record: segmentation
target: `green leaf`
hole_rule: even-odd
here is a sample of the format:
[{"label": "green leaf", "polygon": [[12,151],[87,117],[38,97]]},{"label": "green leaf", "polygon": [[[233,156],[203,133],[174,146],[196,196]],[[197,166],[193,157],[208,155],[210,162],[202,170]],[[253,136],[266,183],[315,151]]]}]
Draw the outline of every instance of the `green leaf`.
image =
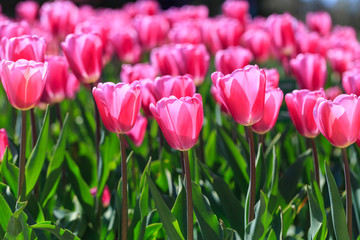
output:
[{"label": "green leaf", "polygon": [[267,210],[268,204],[268,200],[264,193],[261,191],[260,195],[260,199],[256,205],[255,206],[255,216],[254,220],[249,223],[246,228],[245,239],[249,239],[253,240],[264,239],[268,230],[269,225],[271,224],[272,218],[272,217]]},{"label": "green leaf", "polygon": [[65,153],[66,143],[68,132],[68,121],[69,115],[68,113],[65,117],[62,129],[59,136],[57,143],[55,147],[54,154],[51,160],[50,161],[47,171],[47,175],[45,184],[44,189],[42,192],[42,205],[44,208],[48,201],[55,193],[60,180],[61,173],[62,169],[62,164],[64,159]]},{"label": "green leaf", "polygon": [[26,208],[27,202],[17,202],[16,204],[15,211],[11,216],[7,225],[7,231],[5,235],[4,239],[30,239],[31,234],[31,230],[26,223],[27,221],[27,215],[22,211]]},{"label": "green leaf", "polygon": [[178,221],[181,231],[183,235],[186,235],[187,227],[187,216],[186,197],[186,192],[184,187],[181,183],[180,186],[181,189],[178,195],[171,211],[172,213]]},{"label": "green leaf", "polygon": [[146,175],[150,173],[151,158],[150,158],[143,172],[140,182],[140,190],[141,192],[139,201],[140,201],[141,220],[143,220],[146,216],[148,214],[149,198],[149,186],[145,180],[146,179]]},{"label": "green leaf", "polygon": [[160,219],[163,224],[164,228],[167,233],[169,238],[175,240],[180,239],[184,239],[184,238],[181,232],[179,224],[177,220],[173,214],[171,212],[162,198],[160,193],[157,189],[154,183],[148,175],[147,174],[147,178],[150,189],[151,194],[160,217]]},{"label": "green leaf", "polygon": [[345,240],[349,239],[349,235],[346,222],[345,212],[343,206],[337,186],[333,176],[325,160],[325,167],[326,177],[328,189],[330,200],[331,213],[332,219],[332,223],[334,228],[334,232],[336,236],[337,239]]},{"label": "green leaf", "polygon": [[18,180],[19,169],[13,164],[8,161],[8,147],[5,151],[2,164],[1,165],[1,174],[4,178],[10,189],[14,195],[15,196],[17,196]]},{"label": "green leaf", "polygon": [[5,232],[7,228],[7,225],[9,221],[12,214],[12,212],[6,201],[3,197],[1,193],[0,194],[0,231],[0,238],[1,240],[4,236]]},{"label": "green leaf", "polygon": [[161,223],[153,223],[155,224],[151,224],[147,226],[145,231],[145,235],[144,239],[147,240],[154,240],[158,239],[156,238],[159,231],[162,228],[163,224]]},{"label": "green leaf", "polygon": [[203,239],[223,239],[223,231],[218,220],[216,216],[212,211],[208,203],[205,199],[205,198],[202,194],[201,189],[199,185],[193,182],[192,183],[192,187],[193,199],[194,209],[197,219],[199,223],[201,232],[203,237]]},{"label": "green leaf", "polygon": [[45,221],[29,226],[33,229],[38,229],[49,232],[50,233],[54,235],[57,239],[66,240],[72,240],[76,239],[77,240],[81,240],[71,232],[68,230],[60,228],[60,227],[53,223],[49,221]]},{"label": "green leaf", "polygon": [[30,155],[30,156],[26,164],[25,171],[25,196],[27,197],[31,192],[35,186],[39,176],[44,163],[47,151],[47,147],[49,131],[49,105],[46,110],[45,116],[43,122],[43,123],[38,139],[34,148]]}]

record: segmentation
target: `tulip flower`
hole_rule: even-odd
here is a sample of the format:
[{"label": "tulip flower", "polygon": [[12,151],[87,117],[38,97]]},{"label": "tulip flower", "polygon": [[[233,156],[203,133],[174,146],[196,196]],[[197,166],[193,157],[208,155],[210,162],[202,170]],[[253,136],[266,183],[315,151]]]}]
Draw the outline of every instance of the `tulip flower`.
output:
[{"label": "tulip flower", "polygon": [[0,57],[5,60],[16,61],[20,59],[33,60],[39,62],[43,62],[46,48],[46,44],[44,39],[40,37],[33,35],[24,35],[24,36],[9,38],[5,37],[1,39]]},{"label": "tulip flower", "polygon": [[320,11],[318,12],[311,12],[307,13],[306,18],[306,23],[310,29],[319,33],[322,35],[327,35],[330,33],[332,26],[332,22],[331,17],[329,13],[324,11]]},{"label": "tulip flower", "polygon": [[242,36],[242,41],[245,47],[249,49],[252,53],[257,61],[262,62],[263,62],[267,61],[270,56],[271,50],[271,37],[269,33],[263,29],[248,29]]},{"label": "tulip flower", "polygon": [[123,208],[121,219],[122,224],[121,227],[121,239],[127,239],[127,225],[128,221],[127,200],[127,177],[126,156],[126,152],[125,148],[126,144],[126,140],[124,134],[130,131],[134,127],[141,105],[141,86],[137,80],[131,84],[121,83],[115,84],[111,82],[103,83],[99,83],[92,91],[94,98],[102,120],[106,128],[111,132],[119,134],[121,154],[122,193],[122,210]]},{"label": "tulip flower", "polygon": [[331,68],[335,71],[341,75],[346,71],[352,68],[353,64],[353,56],[352,52],[338,48],[336,49],[329,49],[329,51],[327,53],[327,57],[330,63]]},{"label": "tulip flower", "polygon": [[102,58],[103,48],[102,41],[99,35],[92,33],[83,33],[79,34],[69,34],[61,45],[64,53],[67,59],[71,69],[79,81],[83,83],[95,83],[100,77],[102,69]]},{"label": "tulip flower", "polygon": [[152,118],[153,116],[149,108],[151,103],[156,104],[156,100],[154,96],[154,80],[150,79],[142,79],[140,82],[142,87],[141,96],[142,94],[141,100],[142,98],[142,108],[147,118]]},{"label": "tulip flower", "polygon": [[154,82],[154,86],[153,90],[154,96],[157,101],[161,100],[164,97],[169,97],[173,95],[177,98],[179,98],[188,96],[192,96],[195,94],[196,88],[194,83],[192,79],[187,75],[174,77],[167,75],[165,76],[156,78]]},{"label": "tulip flower", "polygon": [[312,90],[317,90],[324,87],[327,75],[326,66],[326,62],[324,58],[320,55],[316,54],[300,54],[294,59],[290,59],[290,67],[291,71],[294,75],[300,88]]},{"label": "tulip flower", "polygon": [[29,22],[34,22],[36,19],[38,15],[39,9],[39,5],[37,2],[33,1],[29,0],[31,1],[27,1],[19,2],[16,6],[16,15],[21,19],[27,20]]},{"label": "tulip flower", "polygon": [[127,64],[122,64],[121,69],[120,77],[121,81],[127,83],[131,83],[137,80],[148,79],[153,79],[156,77],[157,73],[156,69],[150,64],[148,63],[140,63],[133,65],[134,66]]},{"label": "tulip flower", "polygon": [[134,17],[138,15],[151,15],[149,16],[156,15],[158,12],[159,14],[160,9],[161,9],[159,4],[157,1],[149,0],[148,1],[144,1],[130,2],[124,5],[124,10],[132,17]]},{"label": "tulip flower", "polygon": [[143,142],[145,135],[147,127],[148,121],[145,117],[140,114],[138,114],[134,127],[128,132],[126,134],[137,147],[141,146],[141,145]]},{"label": "tulip flower", "polygon": [[187,20],[199,20],[201,21],[207,19],[209,14],[209,10],[207,6],[203,5],[196,5],[198,6],[190,5],[185,5],[179,8],[170,8],[166,10],[163,12],[164,14],[172,25],[176,23],[181,22]]},{"label": "tulip flower", "polygon": [[253,131],[259,134],[264,134],[272,129],[276,122],[282,102],[283,98],[283,93],[280,88],[275,88],[277,89],[270,89],[265,92],[265,96],[264,111],[262,118],[259,121],[252,125],[252,127]]},{"label": "tulip flower", "polygon": [[324,57],[328,56],[327,55],[327,52],[330,47],[330,43],[328,39],[320,36],[317,32],[301,32],[296,35],[297,49],[299,54],[300,53],[317,53]]},{"label": "tulip flower", "polygon": [[[214,72],[211,76],[213,83],[216,87],[225,105],[236,122],[242,125],[246,126],[250,151],[250,190],[249,209],[248,222],[251,222],[255,216],[254,212],[255,200],[256,174],[255,161],[255,152],[252,128],[250,127],[262,118],[264,112],[265,94],[266,78],[265,71],[255,66],[249,65],[242,69],[238,69],[230,74],[224,76],[221,72]],[[242,107],[238,107],[240,103]]]},{"label": "tulip flower", "polygon": [[342,94],[335,98],[334,101],[326,100],[322,98],[318,99],[313,111],[315,121],[320,131],[328,140],[331,144],[342,149],[344,168],[346,195],[346,212],[349,236],[352,238],[352,206],[351,187],[349,166],[346,149],[350,145],[357,141],[359,137],[360,125],[360,99],[354,94],[350,95]]},{"label": "tulip flower", "polygon": [[171,147],[182,152],[183,162],[185,169],[187,204],[187,239],[192,240],[193,238],[193,215],[192,194],[190,170],[188,154],[188,150],[194,146],[197,141],[203,122],[203,106],[202,99],[200,94],[196,94],[191,97],[184,97],[179,99],[173,96],[167,98],[163,98],[157,102],[156,106],[153,104],[150,105],[150,109],[161,129],[167,141]]},{"label": "tulip flower", "polygon": [[3,159],[6,148],[8,148],[9,144],[8,142],[8,138],[6,130],[4,128],[0,129],[0,163]]},{"label": "tulip flower", "polygon": [[111,34],[110,37],[111,42],[113,45],[115,49],[115,51],[119,59],[124,62],[133,64],[139,62],[141,57],[142,51],[138,38],[138,34],[137,34],[136,30],[130,27],[125,27],[115,31],[115,33]]},{"label": "tulip flower", "polygon": [[276,68],[266,69],[265,67],[264,72],[265,70],[266,80],[266,89],[277,88],[279,84],[279,82],[280,76],[278,70]]},{"label": "tulip flower", "polygon": [[15,37],[19,37],[21,36],[30,34],[30,28],[28,23],[24,21],[17,22],[5,21],[0,23],[0,39],[2,39],[4,37],[10,38]]},{"label": "tulip flower", "polygon": [[344,72],[342,76],[342,84],[343,88],[347,94],[352,94],[352,93],[358,96],[360,96],[360,69],[355,68]]},{"label": "tulip flower", "polygon": [[[106,185],[103,191],[102,197],[102,201],[103,207],[108,207],[110,204],[111,198],[111,194],[109,189],[107,185]],[[90,189],[90,192],[92,196],[96,196],[97,192],[97,187],[94,187]]]},{"label": "tulip flower", "polygon": [[175,43],[185,43],[198,44],[202,43],[202,34],[200,24],[197,22],[188,20],[188,21],[179,22],[174,25],[169,32],[168,36],[170,40],[170,42]]},{"label": "tulip flower", "polygon": [[224,2],[222,6],[222,11],[225,16],[234,18],[240,21],[243,25],[246,23],[249,13],[248,14],[249,8],[249,3],[246,1],[242,1],[228,0]]},{"label": "tulip flower", "polygon": [[223,73],[224,74],[229,74],[233,72],[235,70],[239,68],[243,68],[249,64],[253,57],[252,53],[247,49],[240,47],[230,47],[224,50],[219,50],[215,55],[215,66],[216,70]]},{"label": "tulip flower", "polygon": [[216,104],[218,104],[220,107],[221,111],[227,114],[230,114],[229,111],[226,106],[223,102],[223,101],[215,86],[213,85],[210,90],[210,92]]}]

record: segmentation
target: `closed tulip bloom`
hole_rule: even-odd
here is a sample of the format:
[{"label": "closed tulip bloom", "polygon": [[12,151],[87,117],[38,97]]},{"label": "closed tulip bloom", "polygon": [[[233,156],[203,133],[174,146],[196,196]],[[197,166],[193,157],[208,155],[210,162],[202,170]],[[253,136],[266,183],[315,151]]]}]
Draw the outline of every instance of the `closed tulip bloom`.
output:
[{"label": "closed tulip bloom", "polygon": [[[111,198],[111,194],[109,189],[107,185],[106,185],[103,191],[102,200],[103,207],[108,207],[110,204]],[[90,191],[91,195],[95,197],[97,193],[97,187],[94,187],[90,189]]]},{"label": "closed tulip bloom", "polygon": [[186,151],[193,147],[196,143],[203,123],[203,106],[202,99],[200,94],[196,94],[191,97],[184,97],[179,99],[173,96],[168,98],[164,98],[157,102],[156,106],[153,104],[150,105],[150,109],[154,117],[158,123],[169,145],[174,149],[182,151]]},{"label": "closed tulip bloom", "polygon": [[276,68],[266,69],[265,67],[264,72],[265,70],[266,80],[266,89],[278,88],[279,82],[280,76],[278,70]]},{"label": "closed tulip bloom", "polygon": [[140,114],[138,114],[134,127],[128,132],[126,134],[137,147],[141,146],[141,145],[143,142],[147,128],[147,124],[148,122],[146,118]]},{"label": "closed tulip bloom", "polygon": [[240,47],[230,47],[226,49],[218,51],[215,56],[215,69],[220,72],[224,74],[229,74],[231,73],[235,70],[239,68],[243,68],[249,64],[253,57],[252,53],[247,49]]},{"label": "closed tulip bloom", "polygon": [[312,91],[305,89],[301,90],[295,90],[291,93],[285,94],[285,101],[287,105],[290,117],[295,127],[300,134],[305,137],[310,138],[315,138],[319,134],[319,130],[315,122],[313,114],[313,110],[315,105],[318,98],[325,98],[325,92],[322,90]]},{"label": "closed tulip bloom", "polygon": [[150,64],[148,63],[137,63],[139,64],[132,65],[126,64],[122,64],[121,69],[120,77],[121,81],[128,83],[131,83],[137,80],[147,79],[153,79],[156,77],[157,73],[156,69]]},{"label": "closed tulip bloom", "polygon": [[318,99],[316,104],[313,110],[314,117],[316,124],[320,131],[329,142],[333,145],[340,148],[345,148],[352,144],[359,138],[360,124],[360,102],[358,98],[353,94],[349,95],[343,94],[335,98],[334,101],[326,100],[322,98]]},{"label": "closed tulip bloom", "polygon": [[115,133],[122,134],[126,133],[132,129],[134,125],[141,106],[141,85],[136,81],[131,84],[121,83],[115,84],[111,82],[104,83],[100,83],[95,87],[93,88],[92,92],[102,120],[106,129],[110,131]]},{"label": "closed tulip bloom", "polygon": [[349,70],[343,73],[342,78],[342,84],[343,88],[347,94],[352,94],[352,93],[358,96],[360,96],[360,69],[356,68],[355,69]]},{"label": "closed tulip bloom", "polygon": [[8,21],[2,21],[4,22],[0,22],[0,39],[2,39],[4,37],[10,38],[15,37],[19,37],[21,36],[30,34],[30,28],[29,24],[25,21],[16,22]]},{"label": "closed tulip bloom", "polygon": [[0,54],[1,58],[6,60],[15,61],[20,60],[18,59],[33,60],[39,62],[43,62],[46,49],[46,44],[44,39],[40,37],[33,35],[23,35],[25,36],[9,38],[5,37],[1,39],[1,47]]},{"label": "closed tulip bloom", "polygon": [[47,68],[47,63],[31,61],[21,59],[15,62],[3,60],[1,62],[1,80],[4,88],[9,100],[10,104],[14,107],[20,110],[27,110],[32,108],[36,106],[39,101],[43,91],[45,85]]},{"label": "closed tulip bloom", "polygon": [[319,33],[322,35],[326,35],[330,33],[332,26],[332,22],[331,17],[329,13],[324,11],[320,11],[318,12],[311,12],[307,13],[306,18],[306,23],[310,29]]},{"label": "closed tulip bloom", "polygon": [[264,70],[260,69],[256,66],[248,66],[244,68],[236,70],[230,74],[224,75],[220,72],[214,72],[211,76],[212,80],[225,104],[231,114],[237,123],[246,126],[252,125],[260,120],[263,114],[265,97],[266,76]]},{"label": "closed tulip bloom", "polygon": [[271,38],[270,34],[266,31],[262,29],[248,29],[242,36],[242,42],[246,48],[247,48],[252,52],[255,57],[256,61],[263,62],[267,61],[270,56],[271,50]]},{"label": "closed tulip bloom", "polygon": [[38,15],[39,9],[39,5],[37,2],[33,1],[22,1],[24,2],[19,2],[16,6],[16,15],[21,19],[22,19],[26,20],[30,22],[34,22],[36,19]]},{"label": "closed tulip bloom", "polygon": [[299,54],[295,59],[291,59],[290,63],[290,67],[291,71],[295,77],[300,88],[305,89],[313,90],[317,90],[324,87],[327,75],[326,65],[326,61],[321,55],[315,54]]},{"label": "closed tulip bloom", "polygon": [[3,129],[0,129],[0,162],[2,161],[6,148],[9,146],[7,133],[5,129],[1,128]]},{"label": "closed tulip bloom", "polygon": [[153,116],[149,108],[151,103],[156,104],[157,101],[156,100],[154,96],[154,80],[152,79],[143,79],[140,81],[142,88],[141,94],[142,104],[142,108],[146,117],[150,118],[154,117]]},{"label": "closed tulip bloom", "polygon": [[282,103],[283,97],[283,93],[280,88],[275,88],[277,89],[271,89],[266,91],[265,95],[264,112],[262,118],[252,126],[253,131],[259,134],[264,134],[269,131],[273,128],[277,120],[280,108]]},{"label": "closed tulip bloom", "polygon": [[185,21],[183,22],[179,22],[175,24],[173,28],[169,31],[168,37],[172,43],[185,43],[198,44],[202,43],[202,34],[200,26],[195,21]]},{"label": "closed tulip bloom", "polygon": [[330,63],[330,65],[332,69],[340,74],[341,74],[350,69],[353,67],[353,56],[352,52],[338,48],[336,49],[329,49],[329,51],[327,53],[327,57]]},{"label": "closed tulip bloom", "polygon": [[170,22],[172,24],[186,20],[192,19],[195,20],[202,20],[207,19],[209,14],[209,10],[207,6],[205,5],[196,5],[198,6],[190,5],[185,5],[179,8],[177,7],[172,7],[168,9],[163,12],[164,14]]},{"label": "closed tulip bloom", "polygon": [[222,11],[225,16],[235,18],[241,22],[243,24],[245,24],[248,17],[249,5],[248,1],[242,1],[228,0],[224,2],[222,6]]},{"label": "closed tulip bloom", "polygon": [[223,102],[223,101],[218,91],[214,85],[212,86],[211,87],[210,92],[216,104],[218,104],[220,107],[221,111],[227,114],[230,114],[229,111],[226,106]]},{"label": "closed tulip bloom", "polygon": [[125,27],[118,30],[110,36],[111,43],[113,44],[116,53],[118,58],[122,61],[126,63],[130,63],[133,64],[139,62],[141,57],[142,51],[138,38],[138,35],[134,28],[129,27]]},{"label": "closed tulip bloom", "polygon": [[299,53],[317,53],[324,57],[326,57],[327,52],[330,47],[330,44],[327,38],[322,37],[316,32],[304,32],[302,33],[298,33],[296,36],[297,45],[297,49]]},{"label": "closed tulip bloom", "polygon": [[151,52],[150,57],[151,63],[158,71],[161,75],[170,75],[174,76],[181,75],[185,74],[185,65],[183,59],[182,53],[181,50],[182,46],[181,44],[171,45],[164,45],[158,48],[153,49]]},{"label": "closed tulip bloom", "polygon": [[64,53],[68,61],[70,67],[73,72],[80,82],[85,83],[92,83],[97,82],[101,74],[102,68],[102,58],[103,48],[102,41],[99,35],[92,33],[82,33],[80,34],[69,34],[61,45]]},{"label": "closed tulip bloom", "polygon": [[176,76],[172,77],[172,76],[167,75],[165,76],[159,77],[155,79],[154,84],[153,92],[156,99],[158,101],[164,97],[169,97],[172,95],[176,97],[177,98],[179,98],[187,96],[192,96],[195,94],[196,88],[192,79],[188,76],[187,75],[183,76]]}]

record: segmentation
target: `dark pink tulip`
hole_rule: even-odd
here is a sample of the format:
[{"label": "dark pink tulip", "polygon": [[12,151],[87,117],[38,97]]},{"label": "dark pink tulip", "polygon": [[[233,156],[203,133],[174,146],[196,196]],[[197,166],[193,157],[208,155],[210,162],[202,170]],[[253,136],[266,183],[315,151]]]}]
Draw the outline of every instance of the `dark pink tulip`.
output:
[{"label": "dark pink tulip", "polygon": [[249,49],[253,54],[254,55],[256,60],[260,62],[265,62],[269,58],[271,51],[271,38],[270,34],[266,31],[262,29],[248,29],[242,36],[242,41],[245,47]]},{"label": "dark pink tulip", "polygon": [[143,79],[140,81],[142,88],[142,93],[141,91],[142,98],[141,96],[142,102],[142,108],[146,117],[151,118],[153,117],[152,113],[151,113],[149,108],[151,103],[156,104],[156,100],[154,96],[154,80],[152,79]]},{"label": "dark pink tulip", "polygon": [[[102,197],[102,201],[103,207],[108,207],[110,204],[111,198],[111,194],[109,189],[107,185],[106,185],[103,192]],[[97,187],[94,187],[90,189],[90,194],[91,192],[92,196],[96,196],[97,192]]]},{"label": "dark pink tulip", "polygon": [[46,82],[43,93],[41,99],[42,102],[53,104],[54,103],[58,103],[62,101],[66,98],[73,98],[76,92],[78,91],[80,83],[78,81],[73,75],[69,75],[68,69],[69,67],[66,58],[62,56],[48,56],[44,59],[48,64],[47,74],[46,78]]},{"label": "dark pink tulip", "polygon": [[305,137],[310,138],[315,138],[319,134],[319,130],[315,122],[313,114],[313,110],[315,105],[318,98],[325,98],[325,92],[322,90],[312,91],[305,89],[301,90],[295,90],[291,93],[285,94],[285,101],[287,105],[290,117],[295,127],[300,134]]},{"label": "dark pink tulip", "polygon": [[290,67],[291,71],[295,77],[300,88],[305,89],[313,90],[317,90],[324,87],[327,75],[326,65],[326,61],[321,55],[317,54],[313,54],[307,53],[309,54],[300,54],[295,58],[290,60]]},{"label": "dark pink tulip", "polygon": [[32,108],[36,106],[39,101],[43,91],[45,85],[47,68],[47,63],[31,61],[21,59],[15,62],[2,60],[1,63],[1,80],[4,88],[9,100],[10,104],[15,108],[22,110],[27,110]]},{"label": "dark pink tulip", "polygon": [[168,98],[164,98],[157,102],[156,106],[153,104],[150,105],[150,109],[154,117],[158,123],[169,145],[176,150],[186,151],[193,147],[197,141],[203,122],[203,106],[202,99],[200,94],[196,94],[191,97],[185,97],[178,99],[176,97],[172,96]]},{"label": "dark pink tulip", "polygon": [[151,63],[158,71],[161,75],[173,75],[171,76],[183,75],[185,71],[185,65],[184,63],[182,54],[181,49],[183,45],[181,44],[177,44],[175,45],[164,45],[158,48],[153,49],[151,52],[150,57]]},{"label": "dark pink tulip", "polygon": [[273,128],[277,120],[279,112],[283,99],[283,93],[280,88],[273,88],[275,89],[266,90],[265,95],[264,112],[262,118],[252,126],[253,131],[259,134],[264,134],[269,131]]},{"label": "dark pink tulip", "polygon": [[18,37],[23,35],[27,35],[30,34],[30,28],[28,23],[24,21],[17,22],[5,21],[4,22],[0,22],[0,39],[2,39],[4,37],[10,38],[14,37]]},{"label": "dark pink tulip", "polygon": [[9,146],[7,133],[5,129],[3,128],[1,129],[0,130],[0,162],[1,162],[4,156],[5,151],[8,146]]},{"label": "dark pink tulip", "polygon": [[167,75],[168,76],[157,77],[154,82],[154,86],[153,90],[155,99],[158,101],[165,97],[176,96],[174,97],[178,98],[189,96],[193,96],[195,94],[196,88],[194,84],[194,81],[188,76],[187,75],[183,76],[174,76],[174,77]]},{"label": "dark pink tulip", "polygon": [[165,41],[170,27],[168,21],[165,17],[160,15],[154,16],[140,16],[135,18],[134,21],[135,28],[137,31],[140,43],[146,51],[148,51],[155,47],[162,45]]},{"label": "dark pink tulip", "polygon": [[202,35],[201,28],[199,23],[194,21],[182,21],[184,22],[179,22],[175,24],[171,30],[170,30],[168,35],[170,42],[175,43],[185,43],[198,44],[202,43]]},{"label": "dark pink tulip", "polygon": [[249,5],[248,1],[240,1],[232,0],[228,0],[224,2],[222,6],[222,11],[224,15],[228,17],[235,18],[240,21],[243,25],[245,24],[249,14],[248,12],[249,10]]},{"label": "dark pink tulip", "polygon": [[23,35],[25,36],[9,38],[5,37],[1,39],[1,46],[0,55],[2,59],[13,61],[16,61],[20,59],[31,60],[42,62],[44,61],[44,57],[46,48],[46,44],[44,39],[40,37],[33,35]]},{"label": "dark pink tulip", "polygon": [[138,36],[136,30],[131,27],[125,27],[118,30],[110,36],[110,39],[115,49],[115,51],[119,59],[124,62],[133,64],[139,62],[141,57],[142,51],[140,44],[138,40]]},{"label": "dark pink tulip", "polygon": [[79,13],[78,8],[75,4],[70,1],[57,1],[53,2],[47,2],[42,5],[40,11],[40,20],[42,25],[48,30],[57,38],[61,40],[65,39],[66,35],[74,32],[75,27],[79,20]]},{"label": "dark pink tulip", "polygon": [[207,18],[209,14],[209,10],[207,6],[203,5],[196,5],[198,6],[190,5],[185,5],[179,8],[175,7],[172,7],[164,12],[164,14],[171,24],[175,24],[177,22],[181,22],[185,20],[192,20],[190,19],[199,20],[203,20]]},{"label": "dark pink tulip", "polygon": [[82,33],[80,34],[69,34],[61,45],[70,67],[73,72],[79,81],[83,83],[92,83],[97,82],[101,74],[102,68],[102,58],[103,48],[102,41],[99,35],[92,33]]},{"label": "dark pink tulip", "polygon": [[334,86],[327,88],[325,91],[326,98],[330,100],[334,100],[337,96],[343,94],[342,89],[338,86]]},{"label": "dark pink tulip", "polygon": [[138,114],[134,127],[128,132],[126,134],[137,147],[141,146],[141,145],[143,142],[147,128],[147,124],[148,122],[146,118],[140,114]]},{"label": "dark pink tulip", "polygon": [[39,9],[39,5],[37,2],[33,1],[22,1],[24,2],[19,2],[16,6],[16,15],[21,19],[22,19],[26,20],[30,22],[34,22],[36,19],[38,15]]},{"label": "dark pink tulip", "polygon": [[120,74],[120,78],[122,82],[131,83],[137,80],[147,79],[153,79],[156,77],[157,73],[156,69],[150,64],[148,63],[137,63],[139,64],[132,65],[126,64],[122,64],[121,72]]},{"label": "dark pink tulip", "polygon": [[352,93],[358,96],[360,96],[360,69],[356,68],[344,72],[342,76],[342,84],[343,88],[347,94],[352,94]]},{"label": "dark pink tulip", "polygon": [[327,56],[330,63],[330,65],[332,69],[340,74],[352,68],[353,64],[353,56],[352,52],[346,50],[340,49],[329,49],[328,53],[327,51]]},{"label": "dark pink tulip", "polygon": [[306,23],[309,28],[313,31],[315,31],[321,34],[322,35],[327,35],[330,33],[332,26],[332,22],[331,17],[329,13],[324,11],[320,11],[318,12],[311,12],[307,13],[306,18]]},{"label": "dark pink tulip", "polygon": [[316,104],[313,110],[314,117],[316,124],[320,131],[331,144],[337,147],[341,148],[345,148],[352,144],[359,138],[360,124],[360,102],[357,96],[353,94],[352,95],[342,94],[335,98],[334,101],[326,100],[322,98],[318,99]]},{"label": "dark pink tulip", "polygon": [[143,1],[139,1],[132,3],[127,3],[124,7],[124,11],[128,13],[131,17],[135,17],[137,15],[155,15],[160,12],[160,8],[161,9],[159,4],[157,1],[153,1],[145,0]]},{"label": "dark pink tulip", "polygon": [[266,89],[278,88],[280,76],[278,70],[276,68],[266,69],[266,68],[264,69],[266,76]]},{"label": "dark pink tulip", "polygon": [[110,131],[115,133],[122,134],[126,133],[132,129],[134,125],[141,106],[141,84],[137,81],[131,84],[121,83],[115,84],[111,82],[103,83],[99,83],[92,91],[94,97],[102,120],[106,129]]},{"label": "dark pink tulip", "polygon": [[218,91],[214,85],[212,86],[211,87],[210,92],[216,104],[218,104],[220,107],[221,111],[227,114],[230,114],[229,111],[226,106],[223,102],[223,101]]},{"label": "dark pink tulip", "polygon": [[[264,70],[260,69],[256,66],[249,65],[242,69],[238,69],[230,74],[224,76],[221,72],[214,72],[211,76],[212,80],[225,104],[231,114],[237,123],[246,126],[252,125],[260,120],[263,114],[264,108],[265,96],[266,76]],[[242,107],[238,107],[240,103]]]},{"label": "dark pink tulip", "polygon": [[317,32],[312,32],[308,33],[304,32],[305,33],[298,33],[296,36],[297,45],[298,53],[317,53],[324,57],[326,57],[327,51],[328,50],[330,46],[329,41],[325,38],[321,37]]},{"label": "dark pink tulip", "polygon": [[229,74],[233,72],[235,70],[239,68],[243,68],[249,64],[253,57],[252,53],[247,49],[240,47],[229,47],[229,48],[222,50],[220,50],[216,53],[215,58],[215,69],[220,72],[224,74]]}]

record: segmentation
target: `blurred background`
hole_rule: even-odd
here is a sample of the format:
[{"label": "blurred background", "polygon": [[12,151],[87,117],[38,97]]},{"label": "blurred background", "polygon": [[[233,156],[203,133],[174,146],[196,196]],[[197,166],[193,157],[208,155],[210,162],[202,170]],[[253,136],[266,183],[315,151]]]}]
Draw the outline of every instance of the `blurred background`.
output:
[{"label": "blurred background", "polygon": [[[251,14],[254,16],[258,15],[267,16],[273,13],[278,13],[289,12],[297,18],[303,21],[305,20],[306,13],[311,11],[326,10],[331,14],[334,24],[345,25],[349,25],[354,27],[358,30],[360,27],[360,14],[358,14],[360,7],[360,0],[247,0],[250,2],[251,10]],[[224,0],[158,0],[164,10],[172,6],[182,6],[186,4],[198,5],[200,4],[207,5],[209,8],[211,17],[221,12],[221,6]],[[74,0],[72,1],[78,5],[89,4],[95,7],[120,8],[126,3],[132,1],[116,0]],[[2,7],[2,12],[7,15],[13,17],[15,14],[15,7],[19,0],[0,0],[0,3]],[[36,0],[41,4],[46,0]]]}]

